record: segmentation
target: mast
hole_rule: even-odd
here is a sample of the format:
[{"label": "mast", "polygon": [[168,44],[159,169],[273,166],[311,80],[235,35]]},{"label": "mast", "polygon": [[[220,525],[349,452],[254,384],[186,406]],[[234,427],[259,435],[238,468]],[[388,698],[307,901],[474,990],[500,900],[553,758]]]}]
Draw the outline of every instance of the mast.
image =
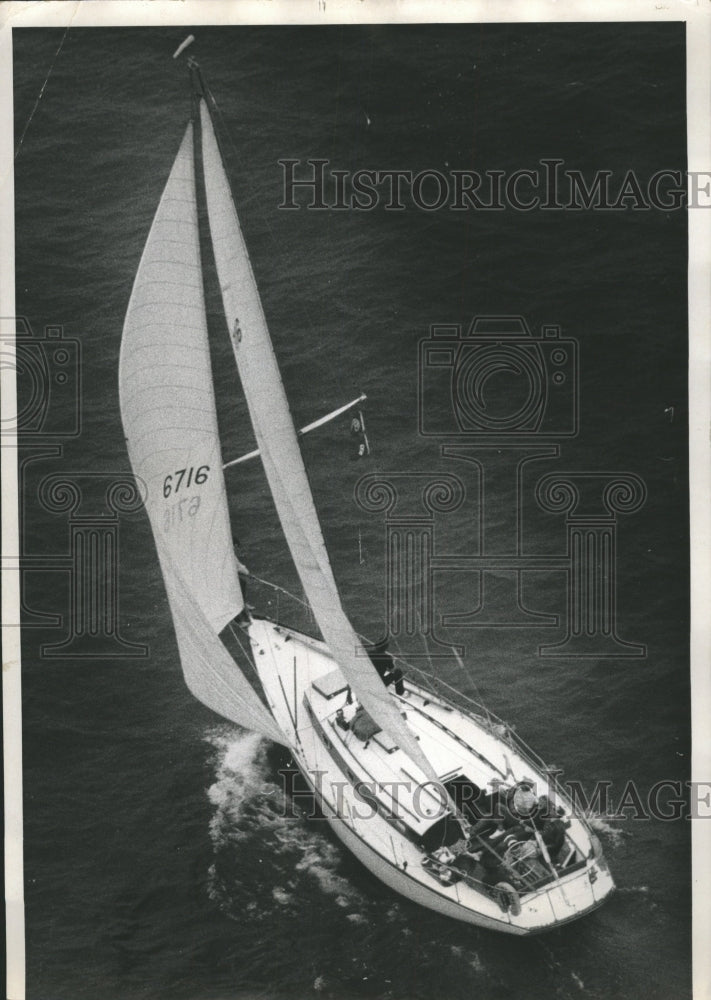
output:
[{"label": "mast", "polygon": [[213,103],[198,68],[190,67],[205,96],[200,98],[202,159],[209,224],[227,326],[263,466],[285,537],[306,595],[327,645],[369,715],[394,738],[427,778],[437,781],[435,772],[400,715],[399,707],[384,685],[345,615],[327,554],[289,407],[213,124],[209,103]]}]

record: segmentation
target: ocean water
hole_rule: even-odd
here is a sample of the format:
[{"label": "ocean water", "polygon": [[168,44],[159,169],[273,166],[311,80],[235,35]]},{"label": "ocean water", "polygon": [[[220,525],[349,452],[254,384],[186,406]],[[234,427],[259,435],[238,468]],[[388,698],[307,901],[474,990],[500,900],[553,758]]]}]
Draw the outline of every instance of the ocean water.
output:
[{"label": "ocean water", "polygon": [[[609,780],[614,802],[630,780],[645,794],[656,782],[689,777],[686,221],[683,212],[423,211],[409,202],[403,211],[284,211],[280,159],[326,158],[334,169],[534,170],[541,158],[561,158],[567,168],[649,178],[656,170],[685,168],[684,35],[680,23],[196,29],[200,61],[218,101],[234,193],[295,419],[299,425],[365,390],[372,455],[364,462],[351,462],[347,420],[304,440],[304,451],[336,576],[356,628],[377,636],[385,624],[384,520],[353,500],[364,473],[457,474],[468,491],[465,507],[436,521],[439,552],[474,552],[483,520],[474,466],[440,457],[439,439],[418,434],[418,345],[436,322],[468,325],[474,315],[523,315],[534,330],[555,323],[580,349],[580,431],[551,457],[525,467],[522,514],[525,553],[560,555],[566,547],[563,517],[542,514],[531,498],[540,474],[562,470],[635,473],[646,484],[645,506],[617,522],[617,606],[620,637],[646,646],[645,658],[543,658],[537,647],[563,638],[561,628],[441,628],[443,639],[465,643],[464,672],[448,657],[434,663],[443,678],[484,699],[545,757],[589,788]],[[119,517],[120,633],[149,649],[147,657],[48,658],[40,648],[67,635],[66,624],[23,632],[23,689],[27,994],[32,1000],[346,998],[682,998],[690,995],[690,851],[688,822],[594,818],[619,890],[598,913],[543,937],[520,941],[451,922],[396,897],[349,856],[323,823],[289,807],[280,775],[287,755],[218,718],[193,700],[183,682],[147,519],[140,513]],[[52,396],[46,422],[24,441],[25,600],[34,613],[69,614],[68,514],[46,509],[37,493],[43,476],[126,475],[116,376],[122,322],[141,250],[191,107],[185,73],[169,59],[185,29],[74,30],[14,32],[17,309],[37,336],[54,324],[79,345],[81,381]],[[299,592],[260,470],[255,464],[229,479],[231,512],[251,571]],[[213,280],[207,291],[225,457],[252,446]],[[503,456],[487,484],[486,539],[492,550],[510,543],[511,509]],[[565,612],[565,585],[560,572],[524,573],[523,605],[551,615]],[[463,571],[437,579],[437,611],[466,612],[479,600],[476,578]],[[452,400],[428,389],[426,419],[441,420]],[[49,431],[71,426],[76,398],[81,402],[80,434],[51,439]],[[403,639],[404,653],[423,654],[419,637]]]}]

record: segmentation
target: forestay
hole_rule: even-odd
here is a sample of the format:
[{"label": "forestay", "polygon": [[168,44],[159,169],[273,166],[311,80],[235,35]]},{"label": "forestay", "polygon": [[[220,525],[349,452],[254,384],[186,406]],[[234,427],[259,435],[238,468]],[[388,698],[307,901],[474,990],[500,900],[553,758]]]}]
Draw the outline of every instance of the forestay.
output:
[{"label": "forestay", "polygon": [[199,700],[234,721],[278,740],[281,736],[269,713],[216,636],[244,606],[234,556],[222,468],[206,322],[200,258],[193,153],[193,125],[188,126],[158,208],[137,273],[124,325],[119,373],[120,404],[129,455],[135,475],[146,484],[145,504],[153,531],[176,630],[182,665],[188,685]]},{"label": "forestay", "polygon": [[223,716],[284,745],[288,745],[285,736],[228,653],[225,647],[202,614],[198,605],[177,573],[165,572],[171,557],[158,547],[164,573],[186,684],[195,697],[212,710]]},{"label": "forestay", "polygon": [[215,134],[206,104],[200,100],[204,176],[210,230],[227,323],[262,461],[284,533],[307,597],[328,647],[371,717],[387,731],[429,778],[437,777],[402,718],[396,704],[384,686],[343,611],[318,520],[288,404]]}]

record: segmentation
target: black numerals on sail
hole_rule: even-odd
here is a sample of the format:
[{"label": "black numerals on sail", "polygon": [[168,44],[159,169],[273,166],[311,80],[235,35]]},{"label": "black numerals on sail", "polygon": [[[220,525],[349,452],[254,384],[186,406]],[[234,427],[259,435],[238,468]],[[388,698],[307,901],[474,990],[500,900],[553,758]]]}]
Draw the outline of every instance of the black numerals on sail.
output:
[{"label": "black numerals on sail", "polygon": [[199,486],[203,484],[207,481],[210,469],[206,464],[196,469],[192,467],[188,469],[180,469],[171,474],[166,475],[163,486],[163,494],[165,498],[169,498],[173,494],[177,494],[181,488],[188,489],[193,485]]},{"label": "black numerals on sail", "polygon": [[174,526],[196,515],[200,507],[200,495],[187,495],[187,490],[202,486],[208,479],[210,468],[207,464],[196,468],[179,469],[165,477],[163,487],[164,498],[171,501],[164,509],[164,530],[168,531]]}]

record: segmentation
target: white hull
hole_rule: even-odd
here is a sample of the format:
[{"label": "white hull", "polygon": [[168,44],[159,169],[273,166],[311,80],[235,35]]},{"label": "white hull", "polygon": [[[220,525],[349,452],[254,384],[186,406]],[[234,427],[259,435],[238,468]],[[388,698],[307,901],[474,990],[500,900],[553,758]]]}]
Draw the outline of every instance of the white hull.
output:
[{"label": "white hull", "polygon": [[[340,693],[321,699],[313,686],[314,679],[322,688],[334,672],[334,663],[323,643],[269,622],[256,619],[249,628],[255,661],[272,712],[288,739],[293,755],[314,793],[323,814],[340,840],[377,878],[404,897],[454,919],[510,934],[525,935],[548,930],[574,920],[598,907],[615,887],[605,864],[593,856],[593,845],[586,825],[570,811],[569,838],[578,848],[570,872],[563,870],[539,889],[521,894],[520,913],[504,910],[481,883],[474,885],[468,880],[444,886],[423,865],[424,852],[403,825],[369,807],[370,803],[354,792],[354,778],[377,773],[377,780],[387,787],[396,773],[415,780],[417,771],[406,759],[404,768],[398,748],[367,747],[347,733],[339,744],[339,730],[333,723],[334,705],[344,701],[346,694]],[[409,726],[443,778],[456,760],[480,784],[506,774],[511,782],[531,777],[544,791],[547,776],[481,720],[467,715],[408,683],[408,698],[404,700]],[[405,796],[403,807],[410,826],[416,827],[418,819],[408,812],[413,802]],[[422,814],[429,812],[427,793],[420,796]],[[474,744],[482,751],[478,756],[466,749]],[[426,815],[422,825],[433,822]],[[386,800],[380,789],[377,799]]]},{"label": "white hull", "polygon": [[[188,125],[159,204],[138,269],[124,326],[119,377],[122,416],[132,468],[146,485],[146,504],[165,581],[186,683],[195,696],[221,715],[290,747],[304,775],[314,784],[321,806],[338,836],[378,878],[406,897],[457,919],[521,935],[555,926],[595,909],[614,886],[586,824],[563,802],[565,821],[532,802],[528,829],[510,805],[526,780],[546,792],[546,775],[501,728],[475,713],[463,711],[412,683],[391,697],[347,618],[333,576],[283,386],[211,118],[211,101],[196,63],[191,60],[201,171],[214,260],[222,293],[224,314],[262,463],[282,528],[310,608],[328,645],[269,621],[256,619],[246,629],[267,705],[217,637],[243,608],[223,473],[202,280],[194,128]],[[504,802],[509,814],[484,832],[484,805]],[[549,856],[535,817],[556,843],[555,863]],[[506,897],[491,891],[509,873],[514,886]],[[356,712],[349,683],[361,702]],[[470,797],[454,806],[453,796]]]},{"label": "white hull", "polygon": [[371,847],[353,831],[344,818],[336,818],[326,814],[327,822],[336,835],[346,847],[372,874],[394,891],[415,903],[426,907],[445,916],[488,929],[519,936],[525,936],[543,932],[577,919],[602,905],[614,887],[610,880],[593,904],[578,912],[531,926],[527,926],[526,917],[522,920],[500,911],[498,918],[463,906],[456,900],[432,891],[428,886],[403,872]]},{"label": "white hull", "polygon": [[569,917],[554,918],[550,921],[533,926],[526,926],[526,918],[520,920],[502,912],[499,918],[494,918],[481,912],[463,907],[460,903],[433,892],[426,886],[404,874],[370,848],[366,842],[357,837],[343,820],[328,819],[329,824],[342,843],[379,879],[396,892],[414,902],[451,918],[489,929],[520,936],[540,933],[576,919],[602,905],[610,890],[581,912],[574,912]]}]

